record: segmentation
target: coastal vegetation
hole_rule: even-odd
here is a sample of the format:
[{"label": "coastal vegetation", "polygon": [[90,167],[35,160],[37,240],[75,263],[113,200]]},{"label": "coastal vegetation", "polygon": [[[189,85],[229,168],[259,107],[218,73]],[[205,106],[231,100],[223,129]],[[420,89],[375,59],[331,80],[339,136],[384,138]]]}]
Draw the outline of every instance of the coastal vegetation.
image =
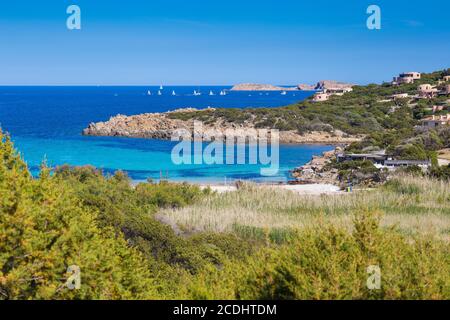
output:
[{"label": "coastal vegetation", "polygon": [[[200,120],[207,124],[249,124],[257,128],[274,128],[284,131],[295,131],[300,135],[317,132],[364,137],[344,148],[347,153],[367,153],[383,150],[397,159],[431,161],[431,168],[426,171],[415,165],[389,174],[366,159],[338,162],[335,158],[324,162],[323,169],[333,171],[341,180],[354,183],[375,182],[378,187],[337,195],[304,195],[272,187],[241,183],[237,191],[220,194],[188,184],[176,184],[165,181],[134,184],[123,171],[108,175],[93,167],[70,167],[48,168],[43,162],[39,177],[33,177],[7,135],[0,133],[0,299],[450,299],[450,166],[438,165],[438,159],[450,146],[450,129],[444,126],[422,130],[417,126],[426,115],[448,112],[448,99],[445,95],[427,99],[392,98],[396,93],[416,95],[418,85],[426,83],[437,86],[449,70],[424,75],[413,84],[355,86],[352,92],[321,102],[306,101],[282,108],[215,109],[182,111],[167,113],[153,124],[160,138],[165,137],[166,117],[177,121]],[[374,266],[381,271],[381,288],[371,290],[367,285],[369,268]],[[80,287],[74,289],[67,285],[73,275],[73,265],[80,270]],[[121,125],[128,123],[129,118],[121,116],[114,120]],[[432,109],[436,105],[444,106],[438,110]]]},{"label": "coastal vegetation", "polygon": [[[122,171],[107,177],[93,167],[73,168],[67,166],[51,170],[43,164],[40,177],[33,178],[8,137],[0,133],[0,280],[0,299],[345,299],[450,299],[449,184],[442,181],[402,176],[392,180],[381,189],[365,191],[340,197],[332,196],[303,197],[288,191],[277,191],[244,184],[237,192],[219,195],[210,190],[184,184],[160,183],[143,183],[133,186]],[[374,265],[381,270],[381,288],[372,290],[367,287],[368,267]],[[74,265],[80,267],[81,283],[79,289],[72,290],[64,284],[71,276],[68,267]]]},{"label": "coastal vegetation", "polygon": [[444,103],[448,98],[444,96],[421,101],[415,105],[409,105],[407,99],[392,100],[390,96],[400,93],[416,94],[418,85],[426,83],[437,86],[439,80],[446,75],[450,74],[450,70],[446,70],[423,75],[421,79],[417,80],[414,84],[404,84],[397,86],[393,86],[387,83],[379,85],[375,84],[364,86],[354,86],[353,91],[341,96],[332,96],[329,100],[321,102],[313,102],[308,100],[284,107],[270,108],[222,109],[210,109],[193,112],[179,112],[170,114],[170,118],[186,120],[194,119],[206,122],[214,122],[219,119],[232,123],[242,123],[246,121],[250,121],[260,128],[273,128],[281,130],[297,130],[301,133],[312,131],[327,131],[340,130],[348,134],[360,134],[369,135],[368,139],[375,133],[384,132],[396,135],[403,134],[400,139],[410,135],[413,128],[423,116],[431,114],[430,107],[434,105]]}]

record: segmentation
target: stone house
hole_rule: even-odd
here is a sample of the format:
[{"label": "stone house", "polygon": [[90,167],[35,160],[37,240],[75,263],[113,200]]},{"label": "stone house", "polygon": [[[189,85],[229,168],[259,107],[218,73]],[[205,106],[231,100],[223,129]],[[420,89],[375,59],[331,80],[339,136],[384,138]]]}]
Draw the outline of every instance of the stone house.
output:
[{"label": "stone house", "polygon": [[450,124],[450,113],[446,115],[435,115],[425,118],[421,120],[422,124],[422,127],[427,128],[434,128],[442,126],[449,126]]},{"label": "stone house", "polygon": [[410,84],[415,82],[413,81],[420,79],[421,77],[421,73],[417,72],[406,72],[401,74],[397,77],[394,77],[392,84]]},{"label": "stone house", "polygon": [[312,101],[317,102],[327,101],[331,95],[327,93],[325,93],[321,92],[323,93],[318,93],[314,95]]},{"label": "stone house", "polygon": [[438,95],[439,90],[429,84],[423,84],[418,87],[419,97],[422,98],[432,98]]}]

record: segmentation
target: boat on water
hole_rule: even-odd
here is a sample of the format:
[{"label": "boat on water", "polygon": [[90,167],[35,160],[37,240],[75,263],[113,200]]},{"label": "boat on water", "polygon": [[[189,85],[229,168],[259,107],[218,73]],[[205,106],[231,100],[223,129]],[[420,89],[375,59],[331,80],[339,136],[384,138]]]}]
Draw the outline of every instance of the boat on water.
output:
[{"label": "boat on water", "polygon": [[152,94],[150,90],[148,90],[147,93],[148,96],[151,96]]},{"label": "boat on water", "polygon": [[176,92],[173,90],[172,92],[172,96],[176,96]]},{"label": "boat on water", "polygon": [[282,91],[281,94],[282,95],[286,95],[288,93],[286,91]]},{"label": "boat on water", "polygon": [[159,90],[163,90],[163,86],[161,85],[159,89]]},{"label": "boat on water", "polygon": [[214,96],[215,95],[213,91],[211,90],[209,93],[210,96]]},{"label": "boat on water", "polygon": [[226,93],[223,89],[220,93],[221,96],[225,96],[226,94]]},{"label": "boat on water", "polygon": [[193,95],[196,96],[200,96],[201,94],[199,91],[195,90],[194,91]]},{"label": "boat on water", "polygon": [[159,97],[160,95],[161,97],[162,93],[159,89],[158,94]]}]

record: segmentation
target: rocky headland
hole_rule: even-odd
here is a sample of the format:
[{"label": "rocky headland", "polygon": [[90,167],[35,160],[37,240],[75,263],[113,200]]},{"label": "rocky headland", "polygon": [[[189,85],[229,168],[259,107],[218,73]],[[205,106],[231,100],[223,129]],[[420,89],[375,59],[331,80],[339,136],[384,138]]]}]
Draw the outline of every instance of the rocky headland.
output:
[{"label": "rocky headland", "polygon": [[[181,109],[164,113],[149,113],[129,116],[121,115],[117,115],[104,122],[91,123],[82,133],[87,136],[108,136],[142,138],[169,140],[175,137],[194,140],[199,139],[206,141],[216,140],[226,134],[238,137],[247,137],[253,139],[258,139],[258,131],[252,121],[248,120],[241,123],[230,122],[225,119],[220,118],[216,119],[212,122],[203,122],[200,129],[198,125],[194,127],[195,117],[184,120],[173,116],[174,114],[179,113],[185,114],[198,111],[197,109],[189,108],[187,109]],[[279,137],[280,143],[291,144],[345,144],[358,141],[362,138],[348,135],[341,131],[335,130],[331,132],[319,131],[309,132],[301,134],[294,130],[288,130],[286,131],[279,131]],[[271,129],[267,128],[270,136]]]}]

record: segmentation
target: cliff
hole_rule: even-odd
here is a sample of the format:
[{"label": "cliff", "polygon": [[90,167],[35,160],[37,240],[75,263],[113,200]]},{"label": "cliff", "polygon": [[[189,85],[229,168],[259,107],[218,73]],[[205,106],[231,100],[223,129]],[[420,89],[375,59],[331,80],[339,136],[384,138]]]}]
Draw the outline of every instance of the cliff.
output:
[{"label": "cliff", "polygon": [[[227,133],[239,137],[245,137],[258,140],[257,131],[254,124],[251,119],[240,123],[230,122],[225,119],[219,118],[212,122],[202,123],[202,131],[194,131],[194,125],[195,117],[184,120],[172,116],[178,112],[184,114],[199,111],[195,109],[181,109],[179,110],[163,113],[149,113],[129,116],[119,115],[112,117],[106,122],[91,123],[82,133],[87,136],[113,136],[156,139],[169,140],[174,136],[182,137],[185,139],[201,139],[204,141],[211,141],[223,136]],[[359,141],[361,137],[349,136],[338,130],[331,133],[318,131],[301,134],[293,130],[279,131],[280,143],[301,144],[315,143],[336,144],[344,144]],[[270,135],[270,128],[268,128]]]}]

